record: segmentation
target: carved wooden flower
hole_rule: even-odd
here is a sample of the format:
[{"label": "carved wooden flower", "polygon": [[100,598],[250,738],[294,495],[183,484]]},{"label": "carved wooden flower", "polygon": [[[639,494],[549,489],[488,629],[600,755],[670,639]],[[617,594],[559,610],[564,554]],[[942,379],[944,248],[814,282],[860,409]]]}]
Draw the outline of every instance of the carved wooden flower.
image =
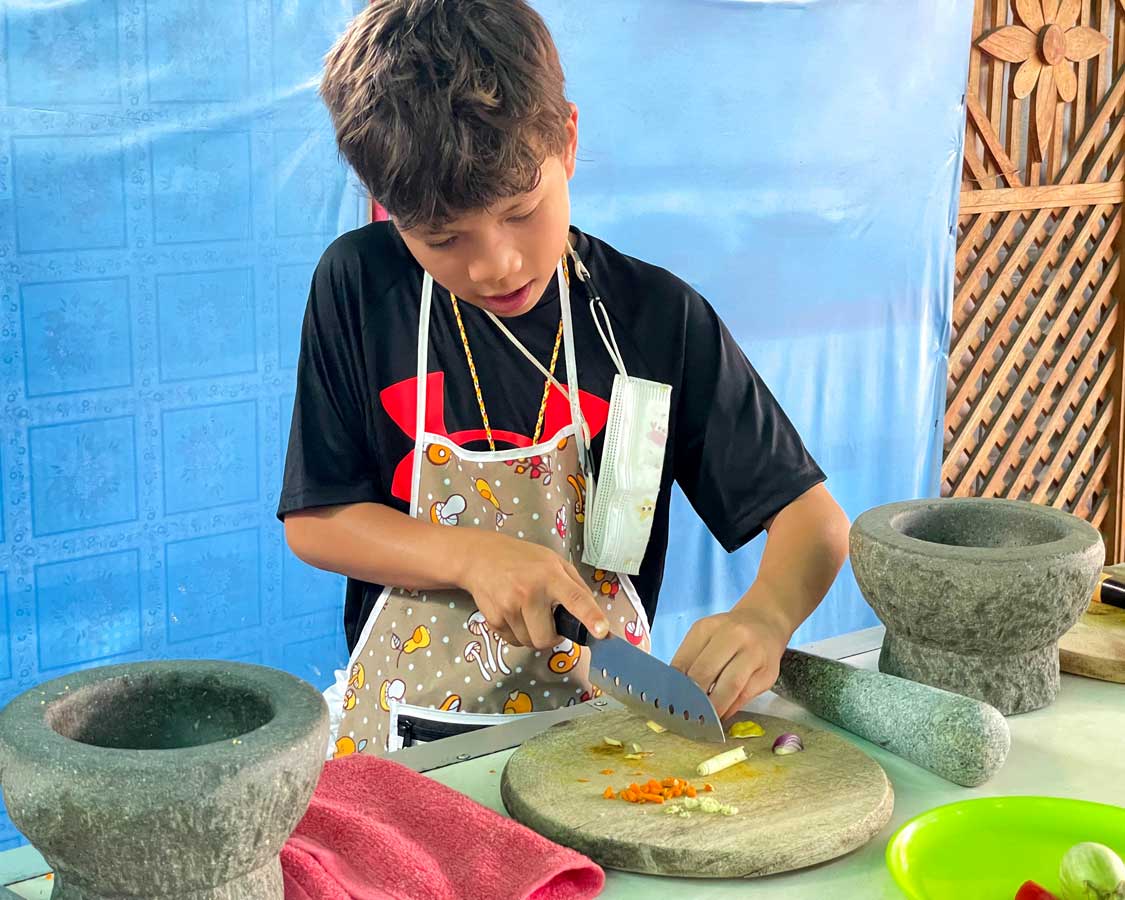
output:
[{"label": "carved wooden flower", "polygon": [[1022,25],[1005,26],[991,32],[978,42],[978,46],[993,57],[1020,65],[1012,80],[1014,96],[1026,98],[1038,84],[1035,117],[1040,153],[1045,158],[1053,126],[1057,97],[1066,102],[1074,101],[1077,91],[1077,81],[1073,63],[1097,56],[1107,47],[1108,39],[1095,29],[1076,25],[1083,0],[1025,0],[1013,0],[1013,6]]}]

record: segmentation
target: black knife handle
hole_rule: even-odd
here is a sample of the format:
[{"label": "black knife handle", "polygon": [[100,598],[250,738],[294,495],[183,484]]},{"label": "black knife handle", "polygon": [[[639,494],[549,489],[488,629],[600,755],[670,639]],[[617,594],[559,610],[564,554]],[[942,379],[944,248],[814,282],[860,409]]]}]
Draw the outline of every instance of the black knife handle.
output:
[{"label": "black knife handle", "polygon": [[588,645],[589,635],[587,628],[563,606],[559,605],[554,608],[554,621],[557,633],[561,636],[582,645]]},{"label": "black knife handle", "polygon": [[1094,593],[1094,600],[1121,609],[1125,609],[1125,585],[1114,574],[1104,571]]}]

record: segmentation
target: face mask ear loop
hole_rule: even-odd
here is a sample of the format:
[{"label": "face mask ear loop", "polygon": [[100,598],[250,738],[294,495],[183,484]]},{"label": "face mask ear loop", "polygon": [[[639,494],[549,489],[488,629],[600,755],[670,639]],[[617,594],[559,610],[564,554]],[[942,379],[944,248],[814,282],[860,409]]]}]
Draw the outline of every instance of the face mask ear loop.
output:
[{"label": "face mask ear loop", "polygon": [[[590,297],[589,304],[591,315],[604,346],[618,371],[623,377],[628,378],[623,358],[616,340],[609,315],[586,267],[570,242],[568,241],[568,251],[574,264],[576,275],[586,286]],[[603,330],[602,318],[606,324]]]},{"label": "face mask ear loop", "polygon": [[[596,327],[606,349],[620,375],[624,378],[629,377],[619,350],[608,314],[600,298],[595,294],[590,301],[590,311]],[[598,314],[599,310],[604,319],[606,330],[608,330],[608,336],[602,327],[601,320]]]}]

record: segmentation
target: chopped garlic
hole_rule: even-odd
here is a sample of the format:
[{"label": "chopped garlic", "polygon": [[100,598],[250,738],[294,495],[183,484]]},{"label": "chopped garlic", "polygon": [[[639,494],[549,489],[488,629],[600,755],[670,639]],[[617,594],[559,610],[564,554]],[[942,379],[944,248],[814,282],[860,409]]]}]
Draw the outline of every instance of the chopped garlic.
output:
[{"label": "chopped garlic", "polygon": [[681,804],[673,804],[665,807],[664,812],[668,815],[678,815],[683,818],[691,817],[691,810],[697,810],[704,813],[730,816],[738,814],[738,808],[723,804],[712,798],[684,798]]},{"label": "chopped garlic", "polygon": [[667,731],[665,727],[654,721],[650,721],[646,722],[646,726],[651,730],[656,733],[663,733]]}]

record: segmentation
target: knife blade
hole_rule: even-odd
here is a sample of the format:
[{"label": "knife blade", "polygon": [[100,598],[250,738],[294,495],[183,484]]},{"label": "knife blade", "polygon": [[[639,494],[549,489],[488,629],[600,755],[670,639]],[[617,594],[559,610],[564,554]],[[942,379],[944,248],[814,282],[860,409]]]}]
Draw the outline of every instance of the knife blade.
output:
[{"label": "knife blade", "polygon": [[617,636],[611,634],[601,639],[595,637],[562,606],[555,608],[555,624],[559,634],[587,647],[590,653],[590,678],[592,683],[640,717],[653,721],[682,736],[701,742],[725,743],[726,737],[722,724],[706,693],[687,676]]}]

